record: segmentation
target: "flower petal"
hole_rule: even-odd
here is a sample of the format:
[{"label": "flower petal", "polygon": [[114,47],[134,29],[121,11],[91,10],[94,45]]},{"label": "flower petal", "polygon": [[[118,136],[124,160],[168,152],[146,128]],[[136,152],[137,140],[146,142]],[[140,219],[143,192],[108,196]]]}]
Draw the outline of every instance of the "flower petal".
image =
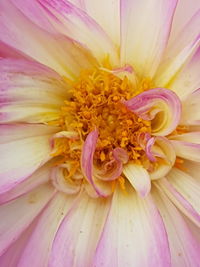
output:
[{"label": "flower petal", "polygon": [[0,194],[0,204],[2,204],[8,202],[17,198],[20,196],[25,194],[29,192],[35,188],[40,185],[48,182],[50,178],[50,172],[52,165],[51,167],[52,162],[46,164],[37,170],[27,179],[21,182],[15,186],[15,187],[8,191],[4,193]]},{"label": "flower petal", "polygon": [[127,63],[132,65],[136,72],[143,76],[153,76],[159,64],[164,50],[167,43],[172,21],[177,2],[176,0],[170,0],[166,1],[162,0],[147,1],[143,0],[121,0],[121,61],[123,65]]},{"label": "flower petal", "polygon": [[27,194],[18,199],[7,204],[0,206],[0,215],[3,219],[0,223],[0,232],[1,236],[0,243],[0,254],[2,255],[5,251],[20,235],[30,224],[33,220],[45,206],[52,196],[54,192],[54,187],[47,185],[42,185],[30,193]]},{"label": "flower petal", "polygon": [[[82,46],[60,34],[52,34],[46,31],[39,27],[35,24],[26,16],[12,4],[11,4],[10,0],[2,0],[0,3],[0,26],[0,40],[11,47],[20,51],[30,57],[44,64],[57,71],[57,72],[70,78],[73,78],[78,75],[81,69],[91,67],[93,63],[93,59],[91,59],[90,53]],[[43,16],[41,12],[40,17]]]},{"label": "flower petal", "polygon": [[75,6],[67,0],[38,0],[45,10],[48,10],[49,18],[52,22],[55,28],[61,33],[81,43],[85,46],[92,51],[93,55],[100,61],[104,61],[106,56],[109,55],[110,62],[116,65],[118,62],[117,50],[111,40],[97,23],[83,11]]},{"label": "flower petal", "polygon": [[54,167],[51,172],[51,179],[54,186],[57,190],[63,192],[67,194],[76,194],[80,191],[81,185],[81,181],[77,180],[73,181],[71,178],[69,182],[64,176],[63,171],[66,168],[62,168],[62,166],[58,166],[60,167]]},{"label": "flower petal", "polygon": [[92,266],[102,267],[115,266],[141,266],[145,267],[156,266],[170,266],[170,255],[167,238],[162,220],[150,196],[143,199],[137,196],[131,187],[129,191],[125,194],[117,189],[114,194],[110,211],[100,240],[96,252],[95,258]]},{"label": "flower petal", "polygon": [[[45,134],[47,135],[38,136],[22,139],[17,140],[2,144],[0,144],[0,152],[2,156],[0,163],[0,171],[1,169],[0,178],[0,192],[1,194],[8,191],[27,178],[36,170],[46,162],[50,159],[50,154],[51,148],[49,144],[49,139],[51,135]],[[15,151],[15,153],[12,152]]]},{"label": "flower petal", "polygon": [[151,180],[154,180],[159,179],[165,176],[171,169],[175,162],[176,156],[175,152],[172,145],[168,139],[167,138],[156,136],[158,137],[153,137],[149,139],[146,145],[146,154],[148,157],[150,161],[155,162],[157,163],[153,170],[149,170],[150,172],[150,176]]},{"label": "flower petal", "polygon": [[190,160],[200,162],[200,132],[190,132],[192,133],[188,133],[171,137],[171,142],[173,146],[177,156]]},{"label": "flower petal", "polygon": [[[172,90],[184,101],[186,97],[190,97],[189,95],[193,93],[197,88],[200,88],[200,77],[199,73],[200,65],[200,49],[197,50],[197,51],[188,63],[184,65],[184,66],[176,76],[171,83],[169,88]],[[184,102],[183,103],[183,110],[184,108]],[[194,114],[191,115],[195,115],[195,112]]]},{"label": "flower petal", "polygon": [[174,204],[191,220],[199,226],[200,226],[200,211],[199,204],[200,198],[199,193],[200,187],[200,183],[196,181],[189,175],[178,169],[174,168],[173,169],[167,176],[168,179],[162,179],[158,184],[161,188],[167,195]]},{"label": "flower petal", "polygon": [[95,1],[93,0],[83,0],[78,2],[81,2],[80,7],[88,13],[103,29],[111,38],[116,45],[119,45],[120,41],[119,42],[120,36],[120,0],[114,0],[116,1],[108,0]]},{"label": "flower petal", "polygon": [[200,125],[200,105],[199,107],[200,99],[200,89],[198,89],[196,90],[190,94],[188,96],[183,102],[183,108],[181,117],[181,121],[180,123],[184,125]]},{"label": "flower petal", "polygon": [[179,99],[176,94],[169,90],[162,88],[156,88],[144,92],[138,95],[127,101],[123,101],[126,107],[133,112],[143,119],[148,120],[152,120],[151,124],[152,128],[152,134],[155,135],[164,136],[172,132],[177,126],[179,122],[181,113],[181,104]]},{"label": "flower petal", "polygon": [[93,157],[95,150],[98,137],[98,132],[99,131],[95,130],[88,134],[88,135],[84,143],[83,149],[82,150],[81,161],[81,165],[82,171],[85,176],[88,180],[88,181],[92,186],[96,192],[98,196],[100,196],[104,197],[110,194],[111,193],[111,189],[107,182],[102,181],[99,179],[95,179],[93,171]]},{"label": "flower petal", "polygon": [[0,80],[0,121],[3,122],[11,122],[16,121],[27,122],[46,122],[58,118],[60,110],[60,106],[63,105],[63,101],[66,97],[68,87],[63,82],[60,76],[56,73],[42,65],[31,61],[7,59],[2,59],[0,62],[0,73],[1,71]]},{"label": "flower petal", "polygon": [[170,247],[171,257],[171,262],[172,260],[171,266],[179,266],[183,267],[194,266],[199,266],[199,254],[200,248],[199,243],[196,238],[196,236],[192,235],[191,231],[187,226],[185,221],[174,205],[171,202],[164,194],[163,191],[159,192],[155,190],[153,195],[155,199],[157,207],[158,207],[162,217],[165,224],[166,229]]},{"label": "flower petal", "polygon": [[63,194],[58,193],[45,208],[45,209],[40,216],[38,222],[33,230],[19,261],[18,264],[21,267],[27,267],[31,263],[32,266],[48,266],[49,255],[51,251],[52,244],[59,226],[67,213],[70,209],[74,201],[74,197],[70,197]]},{"label": "flower petal", "polygon": [[127,163],[128,161],[128,155],[126,151],[123,149],[118,147],[114,149],[112,153],[113,153],[113,159],[98,168],[94,168],[94,174],[95,178],[106,181],[112,181],[116,179],[121,175],[123,168],[123,164]]},{"label": "flower petal", "polygon": [[143,166],[131,163],[129,163],[123,167],[123,172],[124,174],[131,184],[140,195],[141,197],[145,197],[150,192],[151,188],[151,183],[149,175],[145,168]]},{"label": "flower petal", "polygon": [[170,88],[170,84],[174,81],[173,80],[181,69],[191,58],[199,48],[200,40],[200,32],[199,28],[200,20],[200,9],[177,36],[165,53],[165,57],[163,58],[162,63],[159,68],[156,74],[155,83],[160,86]]},{"label": "flower petal", "polygon": [[87,266],[91,266],[91,260],[95,253],[95,249],[101,233],[103,229],[104,223],[106,219],[109,207],[110,199],[95,199],[88,197],[85,193],[78,198],[76,203],[67,215],[63,221],[57,232],[57,234],[54,240],[53,245],[50,256],[49,267],[60,267],[71,266],[82,267],[83,265]]}]

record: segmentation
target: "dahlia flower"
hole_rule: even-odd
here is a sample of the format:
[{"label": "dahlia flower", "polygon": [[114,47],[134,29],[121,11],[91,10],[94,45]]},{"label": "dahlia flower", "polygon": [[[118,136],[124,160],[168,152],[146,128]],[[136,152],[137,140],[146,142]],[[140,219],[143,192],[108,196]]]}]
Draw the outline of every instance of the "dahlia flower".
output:
[{"label": "dahlia flower", "polygon": [[200,164],[200,46],[200,1],[169,0],[0,0],[0,150],[1,154],[0,169],[0,266],[5,267],[103,267],[169,267],[200,267]]}]

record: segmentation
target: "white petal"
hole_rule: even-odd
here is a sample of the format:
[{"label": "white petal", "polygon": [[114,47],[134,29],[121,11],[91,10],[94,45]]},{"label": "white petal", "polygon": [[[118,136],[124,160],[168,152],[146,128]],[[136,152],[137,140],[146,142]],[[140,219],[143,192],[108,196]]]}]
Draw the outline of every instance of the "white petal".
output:
[{"label": "white petal", "polygon": [[170,0],[166,1],[162,0],[154,0],[150,1],[142,0],[121,0],[121,58],[122,64],[132,64],[133,68],[140,74],[144,76],[152,77],[154,74],[159,64],[164,50],[167,43],[172,20],[176,5],[177,1],[175,0]]},{"label": "white petal", "polygon": [[44,136],[39,136],[27,138],[10,142],[4,144],[0,144],[0,152],[2,156],[0,163],[0,193],[3,193],[11,189],[21,182],[25,180],[29,176],[38,168],[50,159],[50,154],[51,148],[49,142],[50,135],[42,135]]},{"label": "white petal", "polygon": [[143,197],[145,197],[150,191],[151,187],[151,183],[149,175],[145,168],[142,165],[132,164],[131,163],[126,165],[123,168],[123,172],[131,184],[139,194]]},{"label": "white petal", "polygon": [[95,253],[95,248],[104,225],[108,210],[110,201],[102,199],[93,199],[87,196],[88,195],[84,195],[77,199],[77,203],[73,207],[67,215],[59,228],[56,236],[54,240],[49,263],[48,267],[59,267],[74,266],[78,267],[87,266],[91,266],[91,260]]},{"label": "white petal", "polygon": [[151,195],[143,199],[137,196],[131,188],[126,194],[117,190],[115,191],[110,212],[108,217],[100,240],[96,252],[95,258],[92,266],[100,267],[121,266],[137,266],[150,267],[161,266],[163,267],[170,266],[170,255],[167,238],[162,220],[152,200]]}]

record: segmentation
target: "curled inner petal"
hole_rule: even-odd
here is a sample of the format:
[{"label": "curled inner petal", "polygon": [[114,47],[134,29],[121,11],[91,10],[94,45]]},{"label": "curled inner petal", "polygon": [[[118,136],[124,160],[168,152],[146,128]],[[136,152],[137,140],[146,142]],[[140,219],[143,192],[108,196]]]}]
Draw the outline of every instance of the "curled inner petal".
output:
[{"label": "curled inner petal", "polygon": [[152,134],[155,135],[164,136],[170,134],[177,126],[179,122],[181,113],[181,104],[179,99],[176,94],[169,90],[162,88],[156,88],[151,90],[144,92],[130,99],[123,102],[127,108],[136,114],[143,119],[151,121],[152,129]]}]

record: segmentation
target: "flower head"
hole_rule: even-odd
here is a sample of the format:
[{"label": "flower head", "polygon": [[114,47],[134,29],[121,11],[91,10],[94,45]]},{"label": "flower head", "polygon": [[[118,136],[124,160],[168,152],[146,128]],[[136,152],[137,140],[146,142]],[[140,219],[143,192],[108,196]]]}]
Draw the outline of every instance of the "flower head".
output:
[{"label": "flower head", "polygon": [[66,267],[91,266],[119,267],[130,266],[140,267],[159,266],[173,267],[184,266],[199,266],[200,186],[199,174],[200,150],[200,88],[199,68],[200,64],[199,32],[200,16],[199,5],[195,0],[188,10],[187,1],[178,0],[104,0],[100,1],[84,0],[1,0],[0,6],[0,149],[2,157],[0,163],[0,214],[3,218],[0,224],[0,266]]}]

